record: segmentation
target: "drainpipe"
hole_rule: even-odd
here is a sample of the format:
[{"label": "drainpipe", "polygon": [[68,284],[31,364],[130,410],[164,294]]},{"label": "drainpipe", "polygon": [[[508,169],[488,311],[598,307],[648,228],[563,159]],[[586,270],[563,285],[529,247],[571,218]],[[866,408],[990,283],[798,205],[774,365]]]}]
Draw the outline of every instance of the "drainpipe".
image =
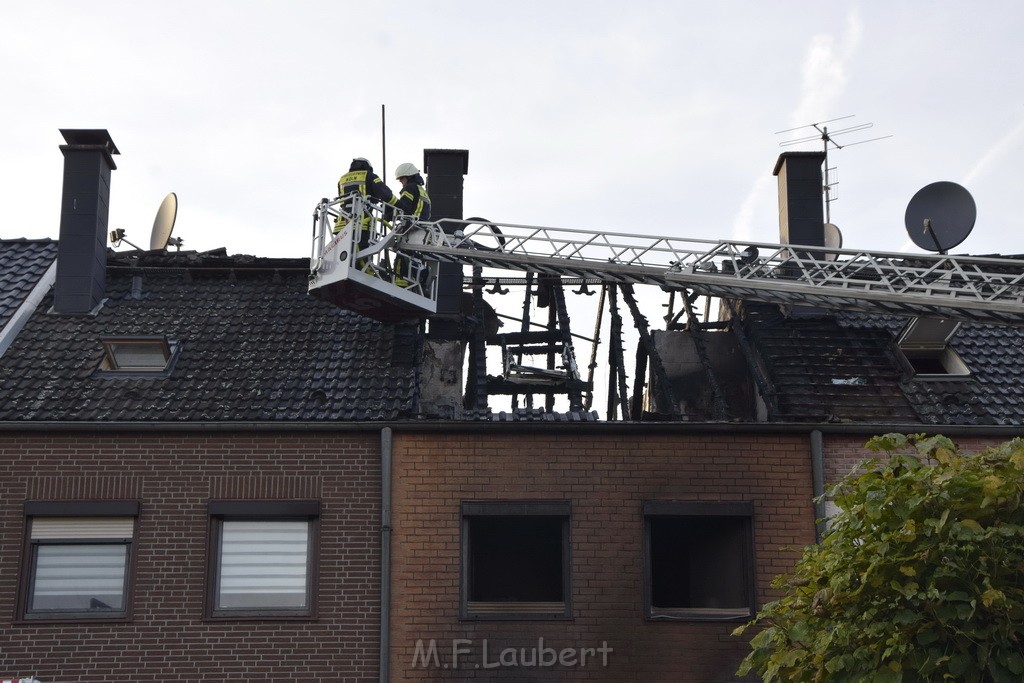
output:
[{"label": "drainpipe", "polygon": [[820,543],[826,526],[826,503],[824,499],[824,475],[823,436],[821,430],[813,430],[810,435],[812,478],[812,487],[815,522],[815,533],[816,543]]},{"label": "drainpipe", "polygon": [[390,626],[391,580],[391,508],[392,504],[391,493],[392,467],[392,429],[386,426],[381,432],[381,576],[380,653],[379,667],[381,683],[387,683],[389,679]]}]

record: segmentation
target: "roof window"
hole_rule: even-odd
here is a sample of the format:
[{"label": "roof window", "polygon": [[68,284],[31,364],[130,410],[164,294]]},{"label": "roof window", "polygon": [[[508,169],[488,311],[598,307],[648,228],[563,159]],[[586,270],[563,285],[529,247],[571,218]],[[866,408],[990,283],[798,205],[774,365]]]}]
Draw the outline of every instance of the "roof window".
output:
[{"label": "roof window", "polygon": [[913,370],[915,379],[923,380],[934,379],[966,378],[972,374],[969,368],[948,343],[960,326],[959,322],[946,319],[917,318],[909,322],[897,338],[898,347]]},{"label": "roof window", "polygon": [[168,339],[164,336],[138,336],[136,337],[112,337],[100,338],[105,353],[99,370],[105,372],[132,373],[168,373],[176,357],[179,346],[177,341]]}]

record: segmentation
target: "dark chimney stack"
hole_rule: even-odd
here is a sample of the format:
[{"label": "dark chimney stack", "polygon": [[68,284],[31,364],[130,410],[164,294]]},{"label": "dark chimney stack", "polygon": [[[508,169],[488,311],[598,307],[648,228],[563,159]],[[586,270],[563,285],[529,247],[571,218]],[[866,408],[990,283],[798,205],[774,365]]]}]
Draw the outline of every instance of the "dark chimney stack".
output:
[{"label": "dark chimney stack", "polygon": [[814,246],[824,246],[824,222],[822,165],[825,159],[825,152],[788,152],[780,155],[773,172],[778,178],[780,243]]},{"label": "dark chimney stack", "polygon": [[[463,219],[464,176],[468,173],[468,150],[444,149],[424,149],[424,169],[427,174],[426,188],[431,200],[431,221],[446,218],[459,220]],[[461,265],[440,262],[437,283],[437,315],[441,317],[456,318],[460,312],[463,274]],[[444,334],[436,321],[431,321],[431,331]],[[459,226],[451,226],[450,232]]]},{"label": "dark chimney stack", "polygon": [[106,248],[111,171],[117,168],[111,156],[119,153],[106,129],[60,129],[67,144],[59,147],[64,156],[64,170],[56,278],[54,289],[54,309],[57,313],[76,314],[90,313],[102,301],[105,290]]}]

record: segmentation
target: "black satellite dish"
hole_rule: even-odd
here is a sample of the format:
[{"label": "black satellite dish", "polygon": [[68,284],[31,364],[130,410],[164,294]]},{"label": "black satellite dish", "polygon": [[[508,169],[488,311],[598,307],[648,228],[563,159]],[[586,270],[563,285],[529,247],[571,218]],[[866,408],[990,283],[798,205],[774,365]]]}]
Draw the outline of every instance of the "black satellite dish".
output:
[{"label": "black satellite dish", "polygon": [[950,249],[959,245],[969,236],[975,224],[977,214],[976,205],[970,193],[961,185],[946,181],[940,181],[925,186],[914,195],[907,207],[905,215],[905,227],[912,241],[919,247],[925,250],[945,253]]}]

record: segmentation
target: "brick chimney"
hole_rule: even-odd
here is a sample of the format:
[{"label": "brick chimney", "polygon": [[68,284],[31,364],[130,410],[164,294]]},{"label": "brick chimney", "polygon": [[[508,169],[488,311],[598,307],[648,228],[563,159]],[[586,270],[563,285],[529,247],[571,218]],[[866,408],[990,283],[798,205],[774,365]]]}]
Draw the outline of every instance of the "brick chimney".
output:
[{"label": "brick chimney", "polygon": [[106,129],[60,129],[67,144],[59,147],[64,156],[63,187],[54,299],[54,312],[68,314],[85,314],[97,307],[102,300],[105,292],[106,247],[111,173],[116,167],[111,155],[120,154]]},{"label": "brick chimney", "polygon": [[[460,220],[464,218],[463,209],[464,176],[468,173],[468,150],[446,149],[424,149],[424,169],[427,174],[426,188],[431,200],[431,220],[447,218]],[[455,318],[460,313],[463,274],[462,265],[440,262],[437,283],[437,316]],[[440,332],[440,322],[431,320],[431,332]],[[451,226],[453,230],[462,226]]]},{"label": "brick chimney", "polygon": [[814,246],[824,246],[824,214],[822,165],[825,159],[825,152],[788,152],[780,155],[773,172],[778,178],[780,243]]}]

